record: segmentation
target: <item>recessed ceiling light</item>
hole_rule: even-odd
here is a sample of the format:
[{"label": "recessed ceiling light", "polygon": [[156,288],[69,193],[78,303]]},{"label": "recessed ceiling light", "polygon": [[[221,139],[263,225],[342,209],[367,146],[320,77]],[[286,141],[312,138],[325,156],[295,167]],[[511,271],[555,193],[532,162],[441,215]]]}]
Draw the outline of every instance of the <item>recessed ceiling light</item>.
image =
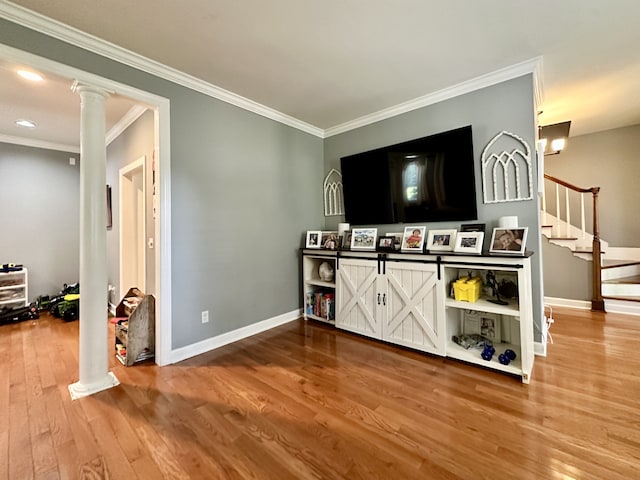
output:
[{"label": "recessed ceiling light", "polygon": [[31,81],[38,82],[43,80],[43,77],[39,74],[35,72],[26,70],[19,70],[18,73],[20,76],[26,79]]},{"label": "recessed ceiling light", "polygon": [[29,120],[23,119],[18,119],[20,120],[16,120],[15,124],[18,126],[22,127],[31,128],[35,128],[36,126],[37,125],[33,122]]}]

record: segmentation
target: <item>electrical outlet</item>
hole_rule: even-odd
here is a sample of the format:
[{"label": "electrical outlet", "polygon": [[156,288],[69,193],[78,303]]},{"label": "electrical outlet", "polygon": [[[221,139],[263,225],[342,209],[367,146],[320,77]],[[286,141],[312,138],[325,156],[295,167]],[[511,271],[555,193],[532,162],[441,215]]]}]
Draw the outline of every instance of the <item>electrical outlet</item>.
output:
[{"label": "electrical outlet", "polygon": [[206,311],[202,311],[201,316],[202,325],[203,324],[205,324],[209,322],[209,312],[208,310]]}]

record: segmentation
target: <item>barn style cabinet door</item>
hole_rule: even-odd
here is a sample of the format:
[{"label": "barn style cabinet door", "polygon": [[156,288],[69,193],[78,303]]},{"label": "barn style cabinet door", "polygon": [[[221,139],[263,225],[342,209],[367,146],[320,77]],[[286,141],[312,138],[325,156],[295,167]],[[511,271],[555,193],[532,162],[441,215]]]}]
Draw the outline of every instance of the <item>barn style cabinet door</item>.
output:
[{"label": "barn style cabinet door", "polygon": [[385,273],[386,292],[384,296],[386,305],[386,311],[382,328],[382,339],[397,344],[440,355],[445,355],[446,334],[445,329],[446,325],[444,307],[444,282],[438,281],[437,264],[386,262]]},{"label": "barn style cabinet door", "polygon": [[382,298],[379,294],[379,262],[371,260],[345,258],[340,259],[337,271],[336,294],[336,327],[374,338],[380,339],[382,330],[381,314],[379,310],[382,304]]}]

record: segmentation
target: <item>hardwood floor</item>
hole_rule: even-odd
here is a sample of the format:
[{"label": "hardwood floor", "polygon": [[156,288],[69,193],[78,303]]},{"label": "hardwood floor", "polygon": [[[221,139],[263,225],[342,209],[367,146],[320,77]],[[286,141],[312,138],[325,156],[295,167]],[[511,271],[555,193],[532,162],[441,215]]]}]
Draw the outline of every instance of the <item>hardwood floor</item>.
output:
[{"label": "hardwood floor", "polygon": [[159,368],[148,362],[125,368],[112,357],[111,368],[122,385],[73,402],[66,387],[77,380],[77,322],[67,323],[49,316],[0,328],[0,479],[281,479],[639,479],[640,469],[640,318],[561,309],[554,310],[553,341],[547,358],[536,357],[531,385],[522,385],[518,379],[476,367],[375,342],[311,322],[297,321],[175,365]]}]

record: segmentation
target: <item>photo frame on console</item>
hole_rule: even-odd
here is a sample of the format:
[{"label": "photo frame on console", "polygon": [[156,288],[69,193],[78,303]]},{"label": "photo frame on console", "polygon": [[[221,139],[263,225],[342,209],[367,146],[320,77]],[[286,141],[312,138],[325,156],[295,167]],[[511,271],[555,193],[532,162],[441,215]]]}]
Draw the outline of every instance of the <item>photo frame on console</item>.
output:
[{"label": "photo frame on console", "polygon": [[484,232],[476,231],[471,232],[458,232],[456,236],[456,241],[455,243],[454,252],[462,253],[479,254],[482,252]]},{"label": "photo frame on console", "polygon": [[351,242],[350,246],[352,250],[371,250],[375,251],[376,247],[377,228],[353,228],[352,231]]},{"label": "photo frame on console", "polygon": [[503,228],[499,227],[493,229],[492,237],[489,252],[494,253],[519,254],[524,254],[525,250],[528,227],[514,228]]},{"label": "photo frame on console", "polygon": [[378,239],[377,251],[388,252],[392,252],[394,249],[394,240],[395,240],[393,236],[380,236]]},{"label": "photo frame on console", "polygon": [[453,251],[455,246],[456,230],[454,229],[441,229],[439,230],[430,230],[427,239],[426,249],[430,251]]},{"label": "photo frame on console", "polygon": [[404,230],[403,238],[402,242],[401,251],[406,252],[414,252],[421,253],[423,252],[426,228],[425,226],[407,226]]},{"label": "photo frame on console", "polygon": [[306,238],[306,245],[305,243],[306,248],[321,248],[322,232],[320,231],[307,231]]},{"label": "photo frame on console", "polygon": [[332,250],[336,250],[340,247],[338,240],[338,231],[322,231],[321,242],[321,248],[326,249]]}]

